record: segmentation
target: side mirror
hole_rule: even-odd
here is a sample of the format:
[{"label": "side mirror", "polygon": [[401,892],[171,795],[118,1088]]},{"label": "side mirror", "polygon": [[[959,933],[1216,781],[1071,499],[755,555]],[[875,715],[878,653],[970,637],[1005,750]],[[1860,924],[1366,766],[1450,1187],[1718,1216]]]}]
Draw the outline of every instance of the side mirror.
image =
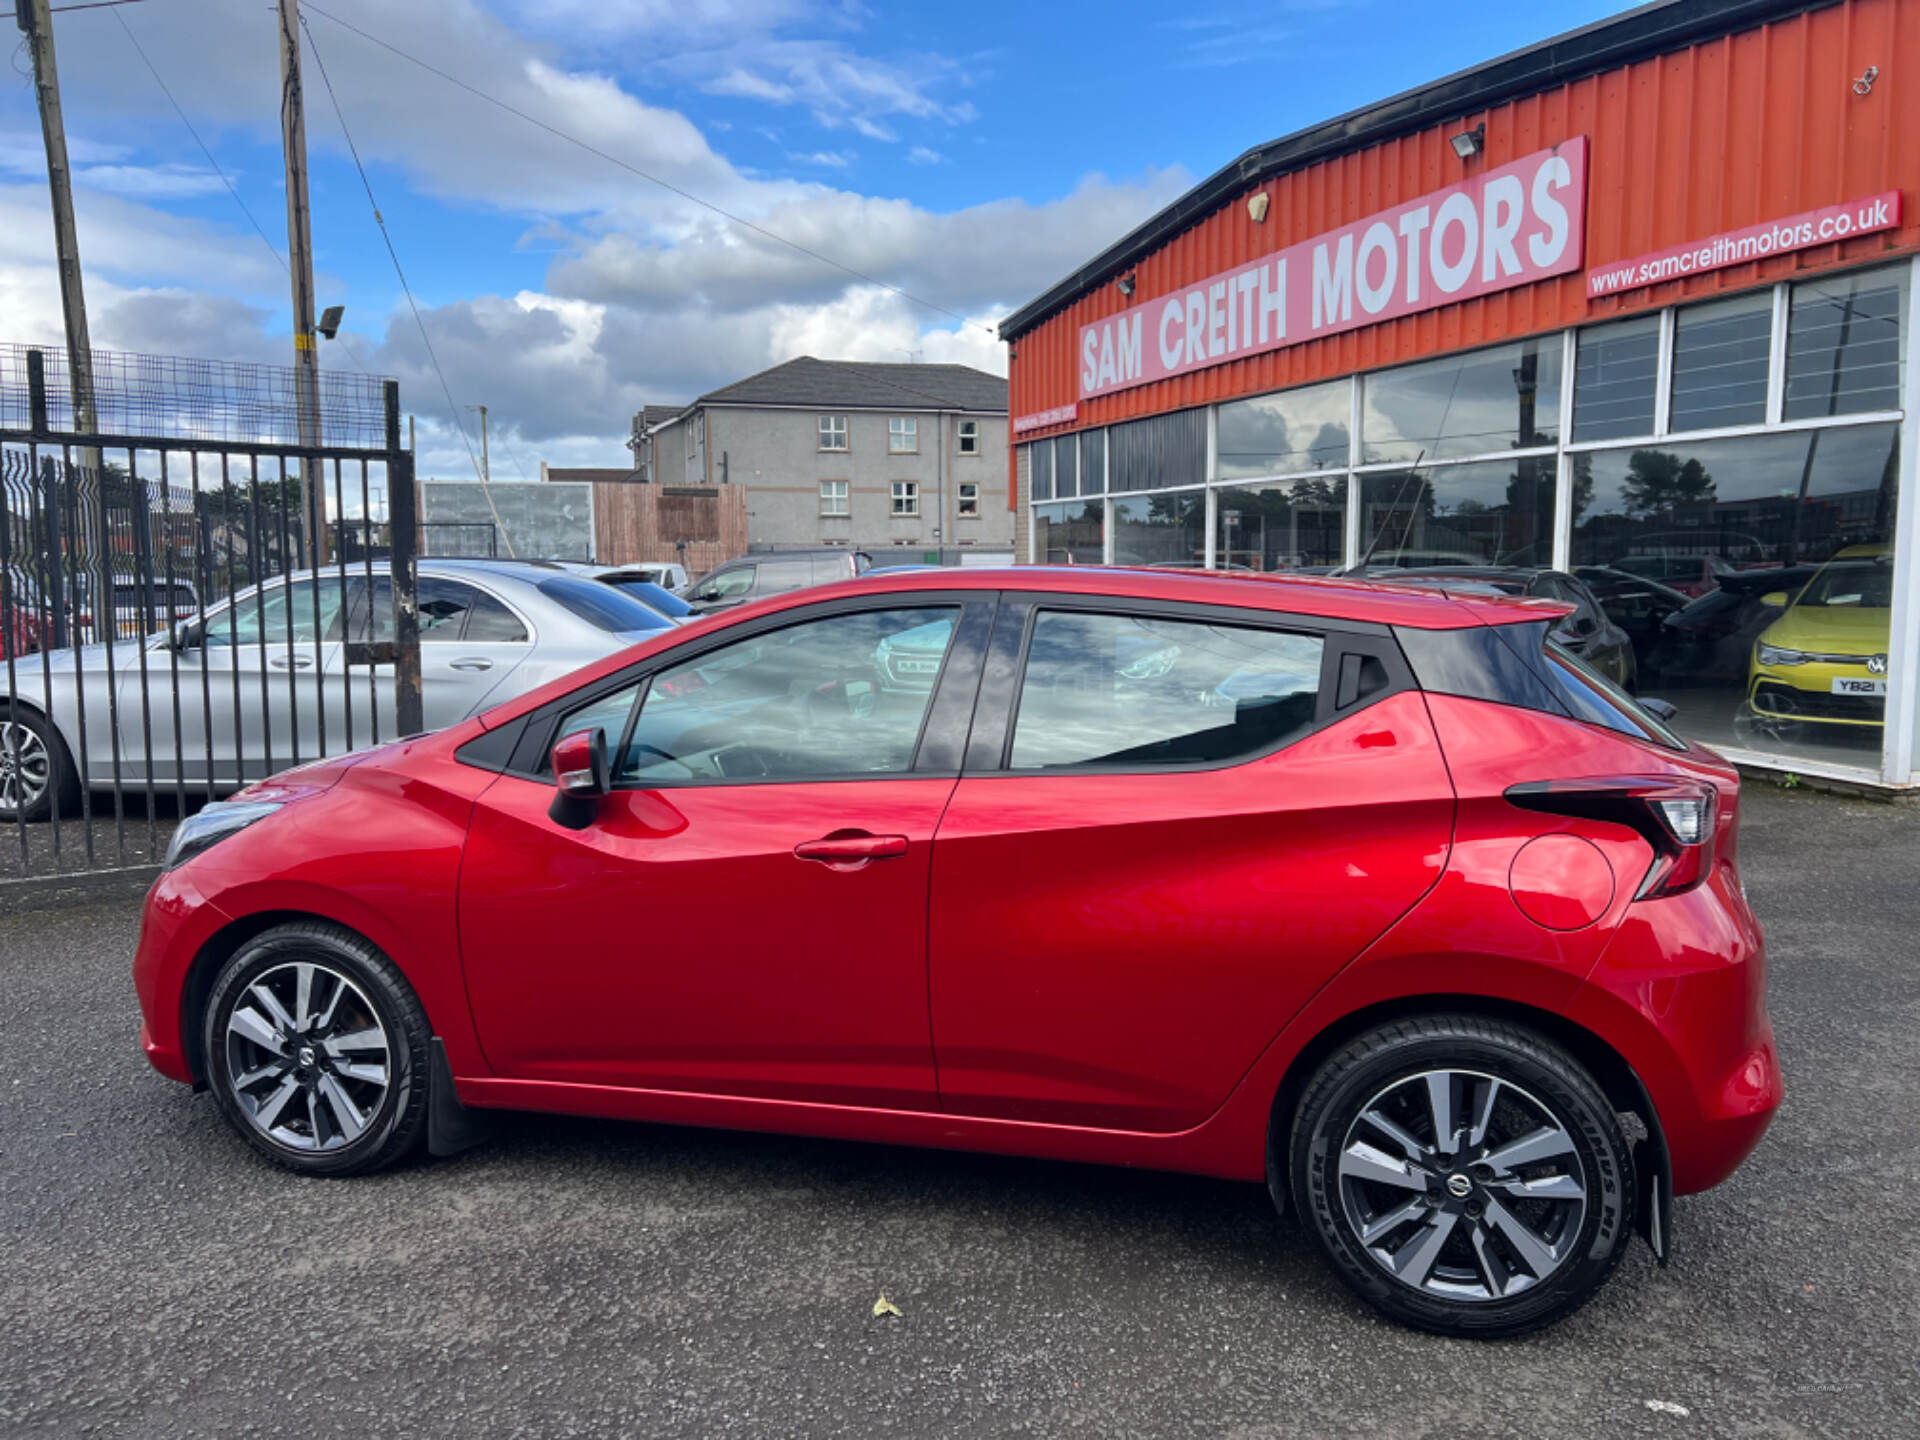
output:
[{"label": "side mirror", "polygon": [[170,637],[170,648],[178,652],[199,648],[204,644],[205,634],[204,625],[197,619],[178,622],[173,628]]},{"label": "side mirror", "polygon": [[1637,697],[1639,706],[1663,722],[1672,720],[1678,713],[1677,707],[1670,702],[1656,697]]},{"label": "side mirror", "polygon": [[567,829],[583,829],[592,823],[597,813],[599,799],[612,788],[605,729],[597,727],[567,734],[552,748],[551,761],[557,792],[549,810],[549,817]]},{"label": "side mirror", "polygon": [[1765,606],[1783,609],[1788,608],[1790,601],[1790,595],[1784,591],[1774,591],[1761,596],[1761,603]]}]

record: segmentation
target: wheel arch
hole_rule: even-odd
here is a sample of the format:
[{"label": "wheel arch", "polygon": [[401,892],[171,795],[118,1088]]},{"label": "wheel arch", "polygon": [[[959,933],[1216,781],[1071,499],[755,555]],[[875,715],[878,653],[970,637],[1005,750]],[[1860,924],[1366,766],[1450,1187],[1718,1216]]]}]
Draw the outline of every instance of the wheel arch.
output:
[{"label": "wheel arch", "polygon": [[1303,1091],[1325,1059],[1355,1037],[1382,1024],[1416,1015],[1461,1014],[1501,1020],[1536,1031],[1568,1051],[1593,1077],[1617,1113],[1636,1117],[1640,1125],[1626,1127],[1642,1204],[1636,1210],[1641,1228],[1664,1265],[1668,1248],[1667,1217],[1671,1204],[1670,1162],[1663,1127],[1648,1089],[1632,1066],[1604,1037],[1554,1012],[1522,1002],[1471,992],[1443,992],[1397,997],[1355,1009],[1335,1019],[1314,1035],[1290,1061],[1277,1089],[1269,1117],[1265,1161],[1267,1183],[1276,1205],[1284,1212],[1288,1207],[1288,1138]]},{"label": "wheel arch", "polygon": [[181,992],[180,1028],[182,1052],[191,1071],[195,1090],[204,1089],[208,1083],[201,1022],[216,977],[228,960],[255,937],[290,923],[322,923],[352,934],[386,955],[387,951],[363,931],[328,914],[298,909],[256,911],[233,920],[206,939],[190,964]]}]

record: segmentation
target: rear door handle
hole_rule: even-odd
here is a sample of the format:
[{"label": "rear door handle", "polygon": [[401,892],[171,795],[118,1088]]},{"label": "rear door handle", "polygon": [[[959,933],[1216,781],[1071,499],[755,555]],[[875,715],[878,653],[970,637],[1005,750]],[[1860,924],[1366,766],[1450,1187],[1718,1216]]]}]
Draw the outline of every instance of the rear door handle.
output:
[{"label": "rear door handle", "polygon": [[840,832],[817,840],[799,843],[794,850],[795,857],[836,866],[860,867],[872,860],[903,857],[908,851],[908,838],[902,835],[874,835],[863,832]]},{"label": "rear door handle", "polygon": [[291,658],[284,656],[270,657],[268,662],[270,666],[284,670],[289,668],[302,669],[311,668],[313,662],[310,657],[296,656]]},{"label": "rear door handle", "polygon": [[482,657],[466,657],[449,661],[450,669],[465,671],[485,671],[490,669],[493,663],[490,659]]}]

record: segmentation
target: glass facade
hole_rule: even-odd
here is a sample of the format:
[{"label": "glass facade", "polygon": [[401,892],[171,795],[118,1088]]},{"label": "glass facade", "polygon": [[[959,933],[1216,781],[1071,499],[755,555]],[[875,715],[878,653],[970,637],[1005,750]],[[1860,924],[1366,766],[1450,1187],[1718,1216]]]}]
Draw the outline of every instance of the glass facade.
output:
[{"label": "glass facade", "polygon": [[[1676,704],[1675,731],[1756,763],[1907,784],[1920,739],[1920,702],[1898,638],[1920,632],[1920,596],[1899,593],[1900,511],[1916,504],[1915,456],[1903,452],[1915,262],[1905,259],[1282,392],[1093,428],[1020,447],[1031,482],[1031,558],[1042,563],[1099,563],[1325,573],[1360,564],[1409,572],[1481,566],[1484,581],[1518,593],[1572,600],[1604,617],[1599,636],[1632,688]],[[1061,438],[1075,445],[1074,489],[1059,488]]]}]

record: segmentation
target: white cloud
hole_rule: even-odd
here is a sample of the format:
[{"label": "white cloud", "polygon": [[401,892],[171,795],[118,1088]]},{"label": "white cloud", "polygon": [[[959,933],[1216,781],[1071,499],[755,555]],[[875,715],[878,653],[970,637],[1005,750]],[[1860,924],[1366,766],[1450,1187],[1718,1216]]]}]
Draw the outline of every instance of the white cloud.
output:
[{"label": "white cloud", "polygon": [[910,164],[925,166],[945,163],[945,156],[926,146],[917,145],[910,148],[906,157]]}]

